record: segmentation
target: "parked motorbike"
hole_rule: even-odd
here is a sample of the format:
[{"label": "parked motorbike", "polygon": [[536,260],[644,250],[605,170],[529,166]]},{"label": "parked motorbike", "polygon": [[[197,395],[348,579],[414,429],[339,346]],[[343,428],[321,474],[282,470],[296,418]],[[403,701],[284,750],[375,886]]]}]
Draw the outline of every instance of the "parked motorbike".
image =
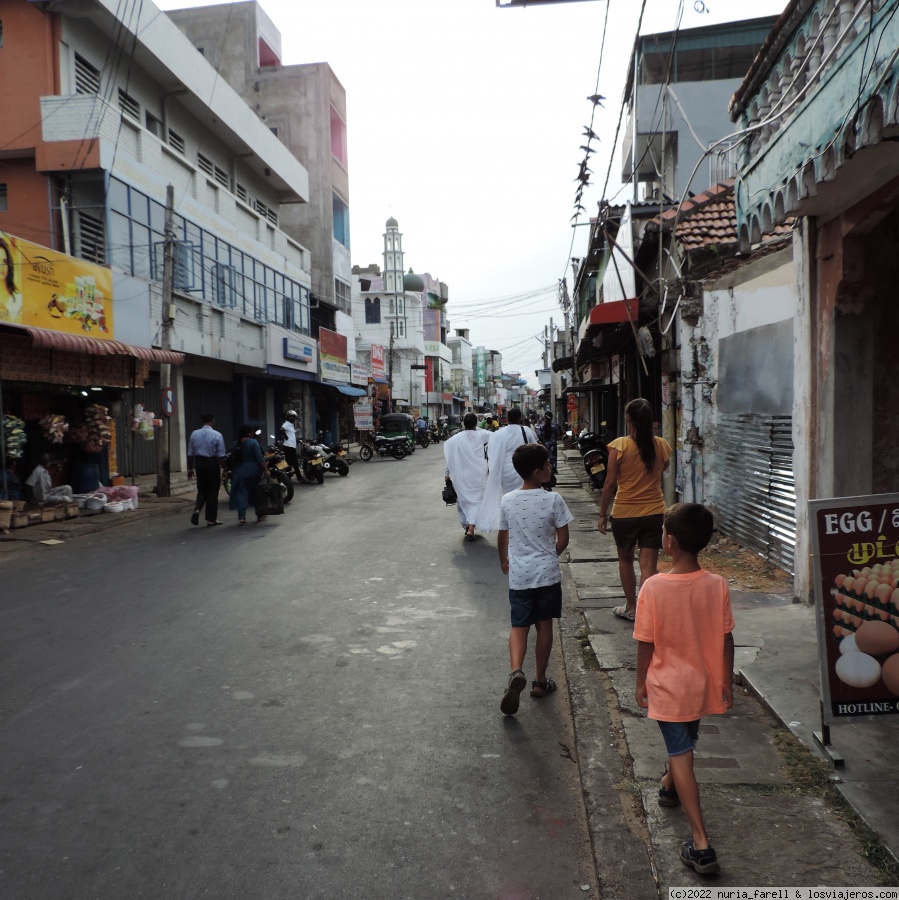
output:
[{"label": "parked motorbike", "polygon": [[606,422],[601,422],[601,431],[597,432],[591,431],[585,428],[575,439],[570,431],[567,436],[572,437],[573,444],[583,456],[583,463],[591,490],[602,490],[607,474],[608,460],[608,452],[604,436]]},{"label": "parked motorbike", "polygon": [[403,435],[391,437],[375,433],[374,437],[370,435],[367,442],[360,449],[359,456],[364,461],[370,461],[376,452],[382,458],[389,455],[397,459],[403,459],[407,454],[407,438]]},{"label": "parked motorbike", "polygon": [[322,456],[322,467],[325,472],[333,472],[341,476],[345,476],[349,474],[349,465],[343,458],[347,453],[346,449],[339,443],[330,445],[326,444],[323,439],[323,435],[319,434],[313,446],[317,449]]},{"label": "parked motorbike", "polygon": [[298,444],[297,452],[301,470],[298,474],[298,480],[302,483],[314,483],[323,484],[325,471],[324,466],[324,457],[316,445],[312,441],[305,440]]}]

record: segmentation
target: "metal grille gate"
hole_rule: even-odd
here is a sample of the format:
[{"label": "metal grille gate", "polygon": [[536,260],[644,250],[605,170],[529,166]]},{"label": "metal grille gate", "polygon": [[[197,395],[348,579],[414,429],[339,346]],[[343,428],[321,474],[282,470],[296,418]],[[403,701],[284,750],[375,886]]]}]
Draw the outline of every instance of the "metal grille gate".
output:
[{"label": "metal grille gate", "polygon": [[714,499],[719,529],[746,547],[755,551],[790,574],[795,572],[796,504],[792,463],[793,449],[791,416],[743,414],[719,414],[718,429],[717,485]]}]

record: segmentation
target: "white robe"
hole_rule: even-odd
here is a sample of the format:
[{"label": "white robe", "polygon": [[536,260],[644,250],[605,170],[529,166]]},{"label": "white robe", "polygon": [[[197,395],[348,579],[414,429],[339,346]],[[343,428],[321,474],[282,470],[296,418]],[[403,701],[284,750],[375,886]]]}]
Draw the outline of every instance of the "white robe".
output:
[{"label": "white robe", "polygon": [[503,495],[513,490],[521,488],[523,481],[512,465],[512,456],[515,449],[525,443],[537,443],[537,437],[530,427],[510,424],[491,434],[488,449],[489,471],[487,481],[476,524],[477,529],[488,533],[499,529],[500,505]]},{"label": "white robe", "polygon": [[490,434],[482,429],[465,429],[452,437],[444,443],[444,452],[447,464],[447,470],[451,478],[458,497],[457,505],[460,522],[464,525],[475,524],[477,518],[487,476],[487,462],[483,446],[488,442]]}]

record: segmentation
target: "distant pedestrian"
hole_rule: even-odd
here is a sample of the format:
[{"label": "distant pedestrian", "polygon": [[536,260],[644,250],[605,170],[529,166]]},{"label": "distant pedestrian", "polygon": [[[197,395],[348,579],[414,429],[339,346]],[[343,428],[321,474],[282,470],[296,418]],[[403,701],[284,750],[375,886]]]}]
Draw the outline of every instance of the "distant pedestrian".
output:
[{"label": "distant pedestrian", "polygon": [[511,611],[509,646],[511,672],[500,706],[501,712],[510,716],[518,711],[520,695],[528,681],[523,670],[530,627],[534,626],[536,632],[535,653],[535,674],[530,693],[533,698],[541,698],[557,690],[557,684],[546,674],[553,643],[553,620],[561,617],[562,598],[559,556],[569,544],[569,523],[573,517],[561,495],[541,489],[552,473],[547,449],[537,443],[519,446],[513,453],[513,465],[523,482],[522,487],[507,494],[502,498],[497,545],[502,572],[509,576],[509,596]]},{"label": "distant pedestrian", "polygon": [[297,412],[291,409],[285,413],[285,420],[280,429],[283,436],[283,448],[286,461],[289,467],[288,473],[293,475],[300,482],[302,478],[298,454]]},{"label": "distant pedestrian", "polygon": [[702,569],[697,558],[710,539],[715,525],[711,512],[701,505],[682,503],[670,507],[664,515],[664,551],[673,559],[670,571],[650,578],[641,588],[633,636],[638,642],[635,702],[648,710],[648,718],[658,721],[666,746],[669,761],[661,780],[658,802],[662,806],[683,806],[693,837],[682,845],[680,859],[699,874],[713,874],[719,871],[717,856],[706,833],[693,765],[694,751],[702,716],[725,713],[733,704],[734,622],[726,579]]},{"label": "distant pedestrian", "polygon": [[205,506],[207,528],[223,524],[217,519],[218,507],[218,496],[222,481],[222,465],[227,455],[223,436],[214,427],[214,415],[207,413],[201,416],[202,427],[192,432],[189,439],[187,454],[187,478],[192,481],[196,474],[197,496],[190,522],[195,526],[199,524],[199,517]]},{"label": "distant pedestrian", "polygon": [[500,505],[503,495],[522,486],[522,478],[515,470],[512,460],[515,449],[525,443],[536,444],[538,439],[532,429],[521,424],[522,414],[519,408],[511,408],[507,416],[508,424],[491,434],[487,449],[488,461],[488,473],[486,485],[477,521],[477,529],[488,533],[497,530],[500,516]]},{"label": "distant pedestrian", "polygon": [[536,430],[536,434],[539,442],[549,450],[553,474],[557,473],[557,443],[561,436],[561,428],[554,422],[551,412],[546,412],[542,423],[538,424]]},{"label": "distant pedestrian", "polygon": [[457,507],[459,518],[465,532],[466,539],[471,541],[475,539],[475,526],[487,478],[487,463],[485,447],[489,439],[489,433],[478,427],[477,415],[468,412],[463,419],[463,430],[449,438],[444,444],[444,452],[447,465],[445,472],[446,481],[451,479],[457,495]]},{"label": "distant pedestrian", "polygon": [[658,555],[662,545],[662,527],[665,503],[661,487],[662,474],[668,470],[671,446],[663,439],[654,435],[652,408],[644,398],[628,402],[625,411],[629,436],[615,439],[608,444],[608,470],[602,493],[598,526],[600,532],[604,534],[609,530],[611,504],[611,528],[617,548],[619,573],[626,604],[612,608],[613,615],[633,621],[637,605],[637,585],[634,567],[634,549],[639,546],[640,582],[644,583],[657,572]]},{"label": "distant pedestrian", "polygon": [[[246,517],[247,509],[254,504],[255,490],[262,477],[269,474],[260,445],[253,435],[253,429],[249,424],[240,425],[235,449],[238,451],[238,465],[232,469],[229,508],[238,512],[238,523],[241,527],[247,524]],[[262,521],[267,517],[257,515],[257,521]]]}]

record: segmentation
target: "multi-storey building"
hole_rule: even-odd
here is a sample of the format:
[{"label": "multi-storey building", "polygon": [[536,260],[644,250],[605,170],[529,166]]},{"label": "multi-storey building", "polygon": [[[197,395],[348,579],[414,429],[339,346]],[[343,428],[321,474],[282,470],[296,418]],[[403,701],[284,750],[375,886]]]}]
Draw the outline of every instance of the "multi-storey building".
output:
[{"label": "multi-storey building", "polygon": [[[346,92],[327,63],[283,64],[281,34],[256,0],[171,11],[169,16],[217,71],[307,170],[309,178],[308,202],[281,207],[280,228],[311,252],[311,335],[318,339],[320,327],[346,337],[349,365],[355,361],[351,314],[351,280]],[[346,380],[335,380],[338,371],[323,372],[321,381],[309,385],[309,401],[300,410],[311,423],[312,419],[336,433],[340,397],[359,392]],[[349,367],[345,364],[341,371],[348,380]]]},{"label": "multi-storey building", "polygon": [[[172,468],[183,462],[185,435],[206,411],[213,412],[227,439],[242,420],[274,431],[280,406],[317,374],[316,343],[311,337],[311,253],[282,227],[283,210],[309,202],[308,170],[151,0],[85,0],[76,4],[41,4],[20,0],[0,0],[3,41],[0,81],[16,90],[0,121],[2,147],[0,230],[74,257],[108,269],[112,296],[105,334],[65,334],[68,315],[57,306],[47,328],[3,325],[0,376],[15,377],[21,388],[17,397],[4,396],[26,419],[57,411],[77,417],[82,393],[101,400],[113,412],[117,434],[109,465],[124,473],[155,471],[152,443],[128,438],[134,404],[161,413],[157,362],[184,362],[174,373]],[[174,291],[170,303],[162,304],[167,185],[173,186]],[[32,372],[19,355],[15,375],[8,369],[17,343],[28,341],[57,353]],[[130,378],[110,373],[104,359],[126,345],[134,363]],[[166,342],[176,355],[154,352]],[[63,285],[83,296],[83,286]]]}]

